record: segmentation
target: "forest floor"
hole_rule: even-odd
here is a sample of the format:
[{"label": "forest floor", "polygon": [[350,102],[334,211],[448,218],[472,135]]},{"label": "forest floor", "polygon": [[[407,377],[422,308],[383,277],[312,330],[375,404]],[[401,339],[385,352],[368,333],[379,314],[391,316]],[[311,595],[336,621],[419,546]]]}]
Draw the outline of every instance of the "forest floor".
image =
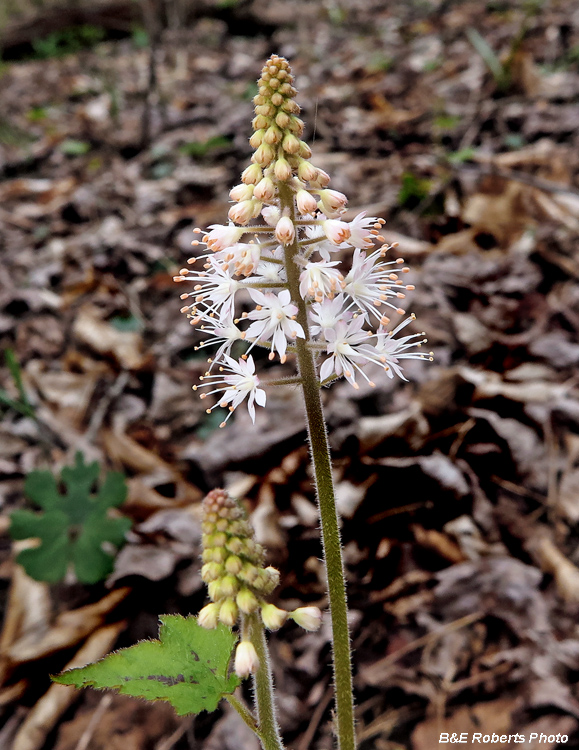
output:
[{"label": "forest floor", "polygon": [[[197,613],[207,597],[199,572],[199,504],[207,490],[222,485],[247,501],[258,536],[282,576],[275,602],[284,607],[327,604],[315,503],[298,392],[279,389],[254,423],[241,412],[222,430],[191,388],[207,365],[195,346],[200,340],[182,315],[173,277],[189,254],[193,227],[225,222],[230,190],[248,162],[255,80],[269,53],[285,55],[292,63],[313,163],[332,175],[332,187],[349,195],[348,219],[361,210],[387,219],[384,235],[412,267],[410,306],[434,353],[434,363],[409,362],[408,382],[378,378],[374,389],[339,383],[324,392],[342,524],[354,649],[358,731],[361,750],[433,750],[441,732],[473,734],[525,735],[525,743],[495,742],[494,748],[555,749],[559,742],[533,742],[531,732],[569,735],[567,747],[579,747],[579,337],[579,10],[575,2],[270,2],[202,3],[182,24],[165,17],[157,32],[132,19],[57,31],[28,41],[19,18],[8,29],[0,78],[0,415],[0,603],[5,622],[0,636],[0,747],[12,750],[256,750],[256,740],[229,710],[178,720],[168,706],[50,685],[49,675],[61,670],[92,644],[96,654],[157,635],[159,613]],[[134,525],[106,584],[41,583],[28,578],[15,562],[8,514],[31,504],[22,491],[29,471],[71,465],[77,452],[127,476],[128,498],[121,510]],[[315,634],[287,626],[270,637],[282,731],[292,750],[332,749],[328,622]]]}]

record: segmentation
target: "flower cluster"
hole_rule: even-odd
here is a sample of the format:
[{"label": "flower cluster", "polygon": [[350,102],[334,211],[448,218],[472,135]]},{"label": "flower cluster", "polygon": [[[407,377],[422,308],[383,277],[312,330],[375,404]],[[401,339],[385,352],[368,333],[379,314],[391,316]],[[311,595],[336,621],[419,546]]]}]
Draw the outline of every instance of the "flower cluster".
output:
[{"label": "flower cluster", "polygon": [[[255,404],[265,406],[266,393],[256,371],[251,351],[256,347],[268,348],[270,360],[278,356],[282,362],[305,347],[315,356],[321,386],[343,377],[356,389],[359,377],[374,385],[364,370],[370,362],[381,367],[389,377],[404,377],[401,364],[404,359],[433,359],[420,351],[424,333],[395,337],[415,317],[411,315],[389,331],[389,310],[403,316],[401,301],[413,286],[404,283],[403,276],[409,271],[402,258],[387,259],[395,245],[386,245],[380,232],[385,220],[359,213],[352,221],[344,220],[347,196],[328,188],[330,177],[310,162],[311,150],[301,138],[303,131],[289,64],[282,57],[272,56],[263,68],[255,103],[252,164],[242,173],[242,182],[231,190],[232,205],[228,225],[212,225],[202,238],[191,243],[201,251],[187,262],[196,269],[184,268],[174,280],[191,282],[194,290],[180,295],[188,303],[181,309],[207,338],[200,346],[219,346],[199,387],[210,387],[200,397],[216,396],[216,405],[229,410],[222,427],[239,404],[246,401],[251,418],[255,419]],[[247,348],[239,360],[230,356],[236,342]],[[341,256],[351,251],[348,269],[342,269]],[[240,302],[252,309],[238,315]]]},{"label": "flower cluster", "polygon": [[240,504],[220,488],[210,492],[203,501],[202,546],[202,577],[207,586],[211,602],[200,611],[197,622],[205,628],[216,628],[218,621],[232,628],[240,619],[242,636],[236,650],[235,670],[239,677],[246,677],[259,668],[259,661],[249,633],[251,624],[248,616],[260,615],[264,626],[270,630],[278,630],[289,618],[307,630],[317,630],[321,623],[321,611],[316,607],[302,607],[290,612],[281,609],[266,601],[265,597],[273,592],[279,581],[279,572],[271,566],[264,567],[264,549],[254,540],[254,533]]}]

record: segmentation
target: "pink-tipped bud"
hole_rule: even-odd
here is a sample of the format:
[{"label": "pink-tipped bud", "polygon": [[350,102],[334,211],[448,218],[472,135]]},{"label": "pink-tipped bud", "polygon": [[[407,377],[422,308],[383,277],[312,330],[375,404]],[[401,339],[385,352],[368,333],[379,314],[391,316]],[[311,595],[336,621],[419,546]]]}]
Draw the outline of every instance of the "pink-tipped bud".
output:
[{"label": "pink-tipped bud", "polygon": [[314,196],[302,189],[297,191],[296,197],[296,201],[298,209],[301,214],[311,214],[315,212],[317,208],[317,202]]},{"label": "pink-tipped bud", "polygon": [[252,198],[254,192],[254,188],[252,185],[240,184],[231,189],[229,195],[231,199],[237,201],[241,201],[248,200]]},{"label": "pink-tipped bud", "polygon": [[292,175],[292,170],[290,165],[288,161],[283,157],[279,157],[276,161],[274,167],[274,172],[277,179],[281,181],[287,181]]},{"label": "pink-tipped bud", "polygon": [[276,224],[275,235],[278,241],[284,245],[288,245],[292,243],[295,237],[295,228],[293,223],[290,218],[286,216],[282,216]]},{"label": "pink-tipped bud", "polygon": [[321,191],[319,195],[321,204],[321,208],[324,213],[329,216],[332,214],[341,213],[347,203],[347,198],[343,193],[330,189],[326,189]]},{"label": "pink-tipped bud", "polygon": [[261,201],[268,201],[272,200],[275,196],[275,186],[272,180],[268,177],[264,177],[255,187],[253,193],[254,197]]},{"label": "pink-tipped bud", "polygon": [[237,676],[241,678],[246,678],[251,674],[256,672],[259,667],[259,659],[256,651],[252,643],[248,641],[241,641],[237,646],[236,650],[234,666]]},{"label": "pink-tipped bud", "polygon": [[208,629],[213,629],[217,627],[220,605],[216,603],[211,603],[202,608],[198,615],[198,622],[201,627]]},{"label": "pink-tipped bud", "polygon": [[238,224],[244,225],[254,216],[256,200],[244,200],[229,208],[228,217],[233,221]]},{"label": "pink-tipped bud", "polygon": [[238,608],[235,602],[232,598],[227,598],[221,605],[219,609],[219,621],[229,627],[233,627],[237,621],[239,612],[238,613]]},{"label": "pink-tipped bud", "polygon": [[315,180],[318,185],[323,188],[327,187],[330,181],[330,177],[324,170],[317,168],[316,170],[317,174],[316,175]]},{"label": "pink-tipped bud", "polygon": [[272,604],[266,604],[261,607],[261,614],[262,620],[266,628],[273,631],[279,629],[286,621],[288,616],[288,612],[279,608]]},{"label": "pink-tipped bud", "polygon": [[299,179],[303,181],[308,182],[315,180],[319,171],[309,162],[304,160],[299,163],[298,170],[298,175]]},{"label": "pink-tipped bud", "polygon": [[322,614],[319,608],[312,606],[298,608],[290,613],[289,617],[301,627],[309,631],[317,631],[321,625],[322,619]]},{"label": "pink-tipped bud", "polygon": [[246,184],[257,184],[262,178],[262,170],[259,164],[252,164],[243,171],[241,177],[242,181]]},{"label": "pink-tipped bud", "polygon": [[346,241],[351,236],[351,230],[347,223],[338,220],[330,219],[322,222],[323,229],[326,236],[331,243],[335,245],[339,245]]}]

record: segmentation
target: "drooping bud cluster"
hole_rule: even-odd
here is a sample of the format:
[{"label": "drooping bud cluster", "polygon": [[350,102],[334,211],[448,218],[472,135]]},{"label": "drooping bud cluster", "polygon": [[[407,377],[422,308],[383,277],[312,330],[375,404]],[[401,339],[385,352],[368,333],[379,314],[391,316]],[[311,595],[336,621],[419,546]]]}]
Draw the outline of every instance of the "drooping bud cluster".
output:
[{"label": "drooping bud cluster", "polygon": [[241,620],[242,639],[236,650],[235,669],[239,676],[245,677],[258,668],[259,662],[245,626],[245,616],[259,615],[265,627],[271,630],[278,630],[289,618],[308,630],[316,630],[321,623],[321,613],[317,607],[303,607],[289,613],[266,601],[265,597],[272,593],[279,581],[279,572],[273,567],[264,565],[264,548],[255,541],[253,530],[241,505],[223,490],[217,489],[210,492],[204,500],[202,529],[203,563],[201,575],[207,586],[211,602],[199,612],[198,621],[203,628],[215,628],[219,621],[231,628]]},{"label": "drooping bud cluster", "polygon": [[[250,353],[255,346],[269,349],[269,359],[279,356],[282,363],[304,343],[317,361],[320,386],[343,377],[356,389],[358,376],[375,386],[364,370],[369,363],[381,367],[388,377],[403,377],[402,359],[432,359],[431,354],[421,353],[425,332],[394,337],[416,318],[412,314],[389,331],[388,307],[400,316],[406,311],[398,305],[415,286],[404,283],[402,276],[409,272],[402,258],[386,260],[387,253],[397,245],[386,245],[380,233],[385,220],[360,213],[350,221],[343,220],[347,196],[327,187],[331,178],[309,161],[312,152],[302,139],[303,127],[289,63],[275,54],[266,62],[259,80],[255,104],[252,164],[242,173],[242,182],[231,190],[230,224],[211,226],[201,241],[193,240],[194,248],[204,244],[207,251],[189,259],[189,265],[202,261],[202,270],[182,269],[175,280],[194,282],[193,291],[180,296],[182,300],[192,300],[181,309],[207,338],[198,348],[218,344],[217,352],[199,387],[210,387],[200,398],[217,395],[217,402],[206,411],[220,406],[230,411],[220,426],[224,426],[236,407],[245,401],[253,421],[256,405],[265,406],[266,396]],[[331,255],[348,248],[351,252],[346,268]],[[233,344],[244,343],[247,349],[237,361],[231,357]],[[239,300],[255,304],[253,309],[236,317]]]}]

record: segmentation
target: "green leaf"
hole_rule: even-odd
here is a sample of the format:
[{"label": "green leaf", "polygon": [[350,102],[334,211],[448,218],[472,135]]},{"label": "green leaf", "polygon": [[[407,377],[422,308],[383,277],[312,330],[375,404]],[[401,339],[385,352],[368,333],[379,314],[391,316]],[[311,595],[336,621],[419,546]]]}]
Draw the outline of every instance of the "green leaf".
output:
[{"label": "green leaf", "polygon": [[100,661],[82,668],[67,671],[53,678],[56,682],[77,687],[93,687],[97,689],[113,689],[123,694],[155,701],[165,701],[170,703],[178,715],[197,714],[204,710],[211,711],[215,710],[221,698],[234,692],[241,680],[234,674],[228,675],[228,668],[236,637],[227,627],[221,625],[214,630],[207,630],[198,625],[194,617],[185,618],[177,615],[165,615],[160,618],[161,622],[159,641],[143,641],[134,646],[111,653]]},{"label": "green leaf", "polygon": [[41,541],[37,547],[20,552],[17,559],[29,575],[37,580],[55,582],[63,579],[69,566],[73,564],[78,582],[92,584],[104,578],[113,570],[114,556],[106,547],[120,548],[124,543],[126,533],[132,525],[129,518],[110,518],[107,511],[112,507],[118,507],[126,500],[127,490],[123,475],[117,472],[109,472],[96,494],[91,494],[99,477],[99,463],[85,464],[82,454],[77,452],[74,466],[63,468],[60,478],[67,491],[62,495],[56,478],[49,471],[33,471],[27,477],[24,490],[27,497],[46,512],[38,513],[26,510],[17,511],[12,514],[10,532],[13,539],[37,538]]},{"label": "green leaf", "polygon": [[89,142],[73,139],[65,139],[60,145],[60,149],[62,153],[68,156],[80,156],[90,152],[91,146]]}]

